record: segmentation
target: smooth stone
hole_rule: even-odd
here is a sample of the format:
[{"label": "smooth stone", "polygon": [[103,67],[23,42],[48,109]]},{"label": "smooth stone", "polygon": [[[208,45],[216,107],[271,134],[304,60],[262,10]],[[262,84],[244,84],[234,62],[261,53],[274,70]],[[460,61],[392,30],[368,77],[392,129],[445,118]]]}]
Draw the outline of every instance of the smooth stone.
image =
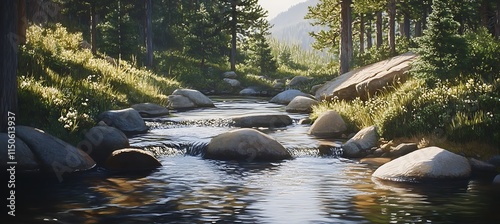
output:
[{"label": "smooth stone", "polygon": [[372,126],[365,128],[360,131],[351,138],[342,146],[343,152],[342,156],[348,158],[357,158],[365,156],[367,153],[366,151],[374,147],[376,147],[379,139],[379,135],[378,135],[376,126]]},{"label": "smooth stone", "polygon": [[240,81],[236,80],[237,79],[224,78],[223,81],[227,83],[233,87],[239,87],[241,85]]},{"label": "smooth stone", "polygon": [[497,167],[500,167],[500,155],[496,155],[494,156],[488,160],[488,164],[489,163]]},{"label": "smooth stone", "polygon": [[432,179],[455,179],[468,178],[471,174],[471,168],[468,160],[464,157],[438,147],[428,147],[413,152],[393,160],[392,161],[381,166],[374,172],[372,176],[378,178],[386,180],[408,182]]},{"label": "smooth stone", "polygon": [[113,127],[107,126],[95,126],[88,131],[85,135],[84,140],[79,143],[78,148],[79,148],[91,156],[98,165],[102,165],[111,154],[116,150],[126,148],[130,146],[129,141],[126,135],[121,131]]},{"label": "smooth stone", "polygon": [[315,85],[311,87],[310,92],[311,94],[316,95],[316,92],[324,85],[322,84],[317,84],[319,85]]},{"label": "smooth stone", "polygon": [[321,141],[319,144],[318,148],[320,155],[330,156],[334,154],[335,149],[339,149],[341,146],[341,145],[335,142],[327,141]]},{"label": "smooth stone", "polygon": [[374,166],[380,166],[387,163],[391,161],[391,159],[389,158],[364,158],[360,160],[361,165],[362,164],[366,164]]},{"label": "smooth stone", "polygon": [[214,105],[212,101],[206,96],[202,93],[197,90],[189,89],[177,89],[171,94],[174,95],[181,95],[186,97],[190,100],[198,107],[214,107]]},{"label": "smooth stone", "polygon": [[119,110],[111,110],[101,113],[98,117],[98,121],[103,121],[109,126],[115,127],[123,132],[127,135],[130,135],[146,133],[149,130],[139,112],[131,108]]},{"label": "smooth stone", "polygon": [[293,78],[292,78],[288,85],[291,86],[296,86],[304,84],[310,81],[312,78],[304,76],[297,76]]},{"label": "smooth stone", "polygon": [[152,170],[162,166],[162,165],[154,156],[151,152],[145,151],[140,149],[130,148],[122,149],[114,151],[108,158],[105,162],[105,168],[109,170],[116,171],[139,171]]},{"label": "smooth stone", "polygon": [[304,93],[299,90],[291,89],[292,90],[287,90],[280,93],[273,97],[270,101],[272,103],[288,105],[295,97],[299,96],[303,96],[308,97],[313,99],[315,98],[311,95]]},{"label": "smooth stone", "polygon": [[237,73],[234,71],[226,71],[228,72],[224,72],[223,75],[224,78],[228,78],[233,79],[237,78]]},{"label": "smooth stone", "polygon": [[249,161],[276,161],[286,159],[290,159],[291,157],[290,153],[286,150],[284,146],[271,137],[254,129],[244,128],[221,134],[213,138],[208,145],[204,158],[209,159],[226,160]]},{"label": "smooth stone", "polygon": [[0,133],[0,167],[9,167],[8,162],[16,162],[16,171],[24,172],[25,171],[31,171],[40,169],[40,167],[35,156],[29,147],[18,137],[14,138],[15,142],[14,144],[15,148],[10,150],[16,154],[10,154],[14,157],[9,157],[9,141],[10,139],[7,133]]},{"label": "smooth stone", "polygon": [[232,117],[233,123],[234,121],[234,126],[239,127],[247,128],[256,127],[267,127],[271,128],[280,127],[284,127],[292,124],[293,122],[291,118],[287,115],[283,114],[258,114],[254,115],[245,115]]},{"label": "smooth stone", "polygon": [[308,131],[308,134],[320,137],[340,137],[347,129],[346,125],[340,114],[334,111],[327,111],[319,116]]},{"label": "smooth stone", "polygon": [[252,88],[246,88],[242,90],[238,93],[241,95],[245,95],[252,96],[259,95],[260,93],[254,89]]},{"label": "smooth stone", "polygon": [[309,113],[313,110],[312,109],[313,106],[318,104],[317,100],[302,96],[297,96],[287,105],[285,109],[287,112],[298,113]]},{"label": "smooth stone", "polygon": [[494,178],[492,183],[495,184],[500,185],[500,174],[498,175],[496,175],[495,178]]},{"label": "smooth stone", "polygon": [[132,108],[139,112],[139,113],[142,117],[147,118],[163,116],[170,114],[168,108],[162,106],[157,104],[149,103],[142,103],[140,104],[136,104],[132,106]]},{"label": "smooth stone", "polygon": [[496,171],[496,167],[493,165],[489,163],[476,159],[472,158],[468,158],[471,168],[473,172],[494,172]]},{"label": "smooth stone", "polygon": [[391,149],[389,153],[390,157],[395,158],[400,157],[407,154],[417,150],[418,149],[418,145],[415,143],[402,143],[395,147],[396,148]]},{"label": "smooth stone", "polygon": [[92,168],[95,166],[95,162],[89,155],[73,146],[51,135],[46,133],[41,130],[25,126],[16,126],[16,134],[31,150],[37,159],[40,167],[43,171],[55,173],[58,178],[61,178],[63,173],[70,173],[87,170]]}]

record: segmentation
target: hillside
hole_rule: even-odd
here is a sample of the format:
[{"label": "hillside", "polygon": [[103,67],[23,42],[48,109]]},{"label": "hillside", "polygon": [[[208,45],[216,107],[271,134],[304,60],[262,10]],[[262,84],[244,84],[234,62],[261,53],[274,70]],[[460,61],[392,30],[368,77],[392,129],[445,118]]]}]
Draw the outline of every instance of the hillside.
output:
[{"label": "hillside", "polygon": [[286,11],[280,14],[269,22],[274,25],[271,31],[273,37],[281,41],[282,41],[300,44],[304,50],[311,50],[311,45],[315,40],[309,34],[309,32],[318,31],[320,27],[314,27],[310,25],[310,21],[303,18],[308,13],[308,6],[312,6],[317,4],[320,0],[310,0],[305,2],[297,4]]}]

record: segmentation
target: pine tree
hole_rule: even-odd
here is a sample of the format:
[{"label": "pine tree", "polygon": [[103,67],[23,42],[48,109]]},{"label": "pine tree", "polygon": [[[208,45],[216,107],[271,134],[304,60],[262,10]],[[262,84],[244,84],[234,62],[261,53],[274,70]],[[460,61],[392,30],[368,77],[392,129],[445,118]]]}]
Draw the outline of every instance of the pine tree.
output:
[{"label": "pine tree", "polygon": [[256,24],[256,27],[252,33],[250,38],[251,42],[249,49],[250,53],[248,59],[251,64],[256,67],[260,69],[260,73],[263,75],[267,73],[272,73],[276,72],[277,68],[277,64],[276,60],[272,55],[270,46],[268,42],[267,37],[270,33],[269,34],[270,25],[268,21],[264,19],[260,19]]},{"label": "pine tree", "polygon": [[433,11],[430,15],[428,20],[429,24],[429,28],[424,31],[424,36],[419,39],[419,47],[415,50],[420,56],[419,60],[415,67],[416,74],[428,80],[430,84],[434,83],[437,79],[444,80],[448,79],[451,80],[460,75],[462,66],[466,64],[467,47],[465,39],[462,36],[458,35],[459,23],[453,20],[453,14],[450,9],[450,0],[435,0],[432,7]]}]

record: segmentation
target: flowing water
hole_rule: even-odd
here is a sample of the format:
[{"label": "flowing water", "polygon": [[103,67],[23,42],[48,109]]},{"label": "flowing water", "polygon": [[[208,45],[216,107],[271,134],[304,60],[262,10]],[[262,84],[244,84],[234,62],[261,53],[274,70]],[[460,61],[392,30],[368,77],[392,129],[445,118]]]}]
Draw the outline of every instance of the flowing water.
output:
[{"label": "flowing water", "polygon": [[66,177],[63,182],[47,181],[42,176],[18,182],[17,215],[13,222],[30,223],[334,223],[498,223],[500,219],[500,187],[491,185],[489,180],[475,178],[470,180],[444,183],[400,184],[381,182],[370,177],[376,168],[356,161],[319,153],[318,144],[325,139],[317,139],[307,135],[308,126],[295,124],[306,115],[289,114],[295,121],[293,125],[283,128],[261,130],[281,142],[293,155],[294,159],[274,163],[234,162],[206,160],[201,157],[205,145],[216,135],[235,129],[228,118],[235,115],[262,113],[285,113],[283,106],[267,103],[265,98],[213,98],[217,107],[174,113],[171,117],[146,120],[152,130],[147,134],[130,138],[131,145],[153,151],[164,166],[149,173],[129,175],[114,174],[101,169]]}]

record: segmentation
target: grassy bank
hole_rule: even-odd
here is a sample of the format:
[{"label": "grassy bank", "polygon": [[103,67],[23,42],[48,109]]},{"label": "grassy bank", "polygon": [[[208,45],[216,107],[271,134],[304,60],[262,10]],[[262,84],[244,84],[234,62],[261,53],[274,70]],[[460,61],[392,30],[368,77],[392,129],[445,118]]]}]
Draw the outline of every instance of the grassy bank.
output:
[{"label": "grassy bank", "polygon": [[80,33],[68,33],[65,28],[59,25],[49,28],[43,28],[36,26],[31,26],[27,31],[27,44],[20,48],[20,54],[18,74],[19,100],[19,116],[20,124],[28,125],[40,128],[65,140],[74,143],[81,139],[81,134],[94,125],[94,120],[98,114],[106,110],[128,107],[133,103],[150,102],[166,105],[168,94],[181,85],[176,80],[159,76],[145,69],[139,69],[124,61],[120,61],[104,56],[94,56],[89,49],[81,48],[82,37]]}]

